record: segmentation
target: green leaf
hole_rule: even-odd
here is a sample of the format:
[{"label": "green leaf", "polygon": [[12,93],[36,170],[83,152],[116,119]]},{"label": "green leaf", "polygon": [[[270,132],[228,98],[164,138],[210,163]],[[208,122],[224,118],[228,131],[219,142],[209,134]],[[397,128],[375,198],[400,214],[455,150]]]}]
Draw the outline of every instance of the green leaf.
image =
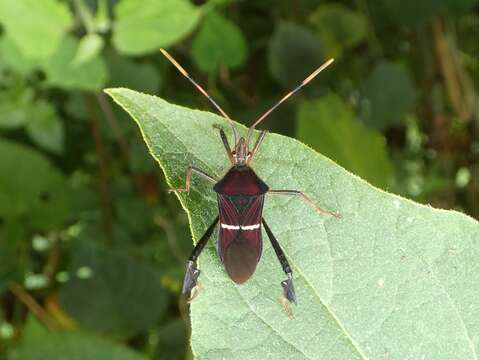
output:
[{"label": "green leaf", "polygon": [[319,100],[301,103],[298,114],[298,139],[304,142],[329,157],[348,170],[377,186],[387,188],[391,179],[393,167],[387,153],[385,140],[381,133],[367,128],[357,120],[352,109],[336,95],[331,94]]},{"label": "green leaf", "polygon": [[143,356],[130,350],[124,346],[106,339],[82,332],[74,331],[65,331],[51,332],[46,330],[34,319],[30,318],[25,329],[16,359],[23,360],[41,359],[56,360],[109,360],[113,359],[118,360],[147,360]]},{"label": "green leaf", "polygon": [[412,110],[416,99],[416,89],[408,73],[402,66],[386,61],[382,61],[375,66],[368,78],[364,81],[361,97],[361,118],[368,126],[382,130],[398,124],[402,121],[407,113]]},{"label": "green leaf", "polygon": [[30,225],[34,228],[44,230],[55,229],[62,225],[68,215],[69,203],[68,193],[63,175],[40,153],[19,144],[5,140],[0,140],[0,217],[10,218],[27,217]]},{"label": "green leaf", "polygon": [[42,59],[51,55],[57,48],[60,44],[64,35],[72,23],[71,15],[66,4],[56,0],[2,0],[0,3],[0,23],[2,23],[8,34],[22,53],[32,58]]},{"label": "green leaf", "polygon": [[419,1],[411,0],[389,0],[382,2],[383,5],[393,20],[399,25],[403,25],[409,27],[417,27],[425,25],[433,16],[439,14],[441,11],[444,0],[423,0]]},{"label": "green leaf", "polygon": [[191,32],[194,28],[199,20],[200,12],[199,8],[195,7],[187,0],[145,0],[140,2],[136,0],[124,0],[115,4],[114,11],[117,20],[114,25],[113,38],[113,43],[118,50],[123,53],[133,55],[139,55],[154,51],[160,48],[169,46],[177,42]]},{"label": "green leaf", "polygon": [[270,74],[282,85],[287,88],[295,86],[306,77],[310,73],[322,63],[323,59],[323,51],[321,43],[316,36],[304,27],[290,23],[280,23],[277,27],[269,43],[268,56],[268,62]]},{"label": "green leaf", "polygon": [[110,72],[110,79],[107,85],[114,87],[124,87],[133,88],[139,91],[150,93],[158,93],[161,83],[161,75],[152,64],[143,62],[136,62],[124,57],[118,55],[116,52],[111,51],[106,53],[106,60],[108,68]]},{"label": "green leaf", "polygon": [[[214,238],[200,257],[202,292],[191,304],[192,338],[193,351],[198,359],[383,359],[386,353],[398,359],[474,360],[479,352],[479,298],[476,293],[479,286],[479,223],[464,214],[424,206],[377,189],[295,140],[270,133],[265,139],[253,164],[255,171],[272,189],[302,189],[325,208],[339,212],[341,219],[320,215],[299,199],[289,199],[276,196],[266,196],[264,215],[281,244],[293,269],[299,306],[293,308],[295,320],[288,319],[278,301],[282,291],[280,282],[285,277],[266,237],[263,256],[253,277],[244,285],[236,285],[227,276],[217,255]],[[223,118],[209,113],[191,110],[170,104],[161,99],[125,89],[109,89],[108,93],[135,119],[152,154],[160,163],[170,186],[183,186],[186,166],[195,165],[219,179],[225,172],[229,164],[217,132],[211,128],[213,124],[226,124]],[[210,185],[194,177],[191,192],[178,196],[189,217],[194,238],[198,239],[217,214],[216,199]]]},{"label": "green leaf", "polygon": [[55,111],[55,109],[48,101],[36,101],[30,110],[30,118],[26,124],[26,130],[29,135],[36,144],[45,149],[57,154],[63,152],[64,138],[64,129],[62,120],[58,116]]},{"label": "green leaf", "polygon": [[362,13],[350,10],[346,6],[339,4],[327,4],[321,5],[310,15],[310,22],[315,25],[318,34],[322,42],[328,50],[328,54],[332,56],[340,56],[344,51],[357,45],[365,39],[368,30],[367,21]]},{"label": "green leaf", "polygon": [[[120,253],[104,249],[98,246],[80,244],[76,246],[72,252],[74,254],[70,268],[70,273],[76,275],[60,289],[60,300],[66,312],[70,315],[83,327],[121,337],[128,337],[148,329],[156,323],[164,312],[168,304],[166,292],[161,286],[158,271],[146,264],[134,260]],[[86,271],[88,276],[81,275]],[[91,294],[96,294],[92,298]]]},{"label": "green leaf", "polygon": [[198,67],[205,72],[215,72],[220,64],[232,68],[236,68],[244,64],[247,57],[247,44],[241,29],[234,23],[216,12],[211,12],[205,20],[198,34],[193,42],[192,49],[192,57]]},{"label": "green leaf", "polygon": [[77,66],[84,64],[96,58],[100,54],[102,49],[104,45],[104,41],[102,36],[98,34],[94,33],[88,33],[80,39],[78,48],[75,56],[72,61],[72,65]]},{"label": "green leaf", "polygon": [[53,55],[41,65],[47,76],[47,83],[51,86],[57,86],[65,89],[82,90],[98,90],[102,88],[106,82],[108,75],[104,61],[101,57],[97,57],[87,62],[80,64],[71,64],[78,51],[79,44],[77,39],[71,35],[63,39],[61,45]]},{"label": "green leaf", "polygon": [[29,119],[29,109],[35,94],[32,89],[27,87],[22,83],[10,84],[10,86],[5,90],[0,92],[0,128],[14,129],[23,126]]},{"label": "green leaf", "polygon": [[0,38],[0,51],[1,57],[6,66],[11,69],[25,77],[29,75],[34,70],[38,67],[38,63],[34,60],[23,54],[9,35],[6,34]]}]

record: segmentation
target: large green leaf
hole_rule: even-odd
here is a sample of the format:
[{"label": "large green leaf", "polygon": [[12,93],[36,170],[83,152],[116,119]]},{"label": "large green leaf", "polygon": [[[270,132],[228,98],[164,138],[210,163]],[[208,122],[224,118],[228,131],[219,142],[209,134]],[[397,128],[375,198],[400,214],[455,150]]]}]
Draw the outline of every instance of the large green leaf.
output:
[{"label": "large green leaf", "polygon": [[32,58],[45,58],[52,54],[59,45],[64,34],[72,22],[71,15],[66,4],[62,3],[57,0],[2,0],[0,3],[0,21],[5,27],[9,35],[19,49],[26,55]]},{"label": "large green leaf", "polygon": [[114,26],[113,43],[119,51],[126,54],[139,55],[159,49],[161,47],[166,47],[176,42],[193,30],[199,19],[200,10],[192,5],[188,0],[146,0],[142,1],[132,0],[124,0],[115,5],[114,11],[116,16],[116,22]]},{"label": "large green leaf", "polygon": [[358,121],[352,109],[338,96],[333,93],[315,101],[302,102],[299,108],[297,126],[299,139],[337,162],[343,167],[373,184],[382,188],[387,188],[393,169],[392,164],[387,153],[385,140],[381,133],[373,129],[368,128]]},{"label": "large green leaf", "polygon": [[[304,190],[324,207],[341,213],[342,219],[319,215],[299,199],[290,199],[268,196],[265,205],[264,215],[282,245],[293,269],[299,306],[293,308],[295,319],[289,320],[278,301],[281,293],[280,282],[284,277],[271,246],[265,243],[263,256],[253,277],[243,285],[235,285],[227,276],[221,265],[212,241],[201,256],[201,279],[203,291],[192,304],[192,347],[197,359],[390,359],[412,359],[461,360],[476,359],[479,352],[479,268],[476,263],[479,253],[479,227],[476,221],[458,212],[441,210],[421,205],[377,189],[295,140],[274,134],[267,136],[253,164],[257,174],[273,188]],[[229,166],[218,135],[210,126],[226,122],[218,116],[169,104],[161,99],[125,89],[112,89],[107,92],[136,120],[152,154],[160,163],[169,183],[174,186],[184,185],[184,169],[192,163],[219,178]],[[194,238],[198,239],[217,213],[214,194],[208,184],[196,178],[192,182],[192,191],[179,197],[190,218]]]},{"label": "large green leaf", "polygon": [[31,360],[35,359],[42,360],[121,360],[147,360],[143,356],[128,349],[124,346],[100,337],[96,337],[88,333],[67,331],[57,332],[49,332],[33,319],[30,319],[27,323],[17,355],[14,359],[25,360]]}]

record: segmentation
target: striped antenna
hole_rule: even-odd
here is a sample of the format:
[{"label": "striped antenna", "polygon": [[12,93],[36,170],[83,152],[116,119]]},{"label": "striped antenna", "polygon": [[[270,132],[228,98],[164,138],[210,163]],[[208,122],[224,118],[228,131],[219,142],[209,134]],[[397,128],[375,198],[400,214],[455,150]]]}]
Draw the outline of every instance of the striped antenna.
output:
[{"label": "striped antenna", "polygon": [[248,131],[247,142],[249,144],[253,131],[257,125],[261,122],[268,116],[281,104],[306,85],[322,71],[330,65],[334,61],[333,57],[324,63],[311,74],[300,83],[295,89],[288,93],[282,98],[273,106],[255,121]]},{"label": "striped antenna", "polygon": [[235,145],[237,143],[239,136],[238,132],[232,120],[218,104],[214,100],[188,73],[165,49],[161,48],[159,49],[165,57],[178,69],[180,73],[184,76],[204,95],[213,105],[221,114],[222,116],[226,118],[232,127],[235,141]]}]

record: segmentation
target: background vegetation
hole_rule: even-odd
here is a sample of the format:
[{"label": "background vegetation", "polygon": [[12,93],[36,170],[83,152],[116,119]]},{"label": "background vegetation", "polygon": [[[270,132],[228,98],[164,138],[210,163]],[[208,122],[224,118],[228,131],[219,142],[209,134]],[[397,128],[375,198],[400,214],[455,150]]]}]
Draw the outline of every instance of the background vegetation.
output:
[{"label": "background vegetation", "polygon": [[[454,0],[260,1],[238,1],[128,0],[112,1],[0,0],[0,358],[33,359],[40,344],[48,359],[186,359],[188,355],[188,310],[179,294],[185,261],[192,247],[187,221],[175,197],[167,195],[163,176],[147,151],[135,124],[100,91],[105,87],[124,86],[194,108],[211,109],[206,100],[163,59],[158,49],[165,46],[236,120],[248,124],[325,59],[334,55],[335,65],[271,116],[263,127],[298,138],[380,188],[438,207],[459,209],[477,218],[479,214],[478,158],[479,154],[476,91],[479,81],[479,0]],[[45,328],[70,331],[48,333]]]}]

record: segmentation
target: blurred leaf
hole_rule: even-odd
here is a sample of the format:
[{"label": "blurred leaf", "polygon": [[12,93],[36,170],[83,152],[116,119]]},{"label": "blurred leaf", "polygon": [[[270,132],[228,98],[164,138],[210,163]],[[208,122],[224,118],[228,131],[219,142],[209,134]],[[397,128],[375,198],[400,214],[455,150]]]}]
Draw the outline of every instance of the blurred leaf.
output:
[{"label": "blurred leaf", "polygon": [[4,219],[0,225],[0,294],[8,290],[9,285],[14,281],[22,281],[22,278],[26,257],[22,255],[22,250],[27,240],[26,230],[24,224],[24,222],[17,219]]},{"label": "blurred leaf", "polygon": [[78,50],[78,40],[72,36],[68,36],[63,39],[61,45],[53,55],[42,64],[47,77],[47,83],[52,86],[57,86],[67,90],[98,90],[102,88],[106,82],[108,76],[105,64],[101,57],[97,57],[87,62],[80,65],[74,65],[72,62]]},{"label": "blurred leaf", "polygon": [[141,1],[133,0],[123,0],[115,5],[114,10],[116,18],[113,34],[113,43],[120,52],[132,55],[140,55],[157,50],[161,47],[166,47],[175,43],[192,31],[198,22],[200,14],[200,10],[192,5],[188,0],[145,0]]},{"label": "blurred leaf", "polygon": [[419,1],[411,0],[389,0],[382,2],[383,5],[390,16],[398,25],[402,25],[410,27],[416,27],[424,25],[435,15],[439,14],[441,10],[443,0],[423,0]]},{"label": "blurred leaf", "polygon": [[359,12],[350,10],[342,4],[337,3],[335,4],[324,4],[319,6],[310,16],[310,22],[314,24],[316,28],[321,41],[325,46],[328,51],[328,56],[340,56],[344,51],[357,45],[366,38],[368,29],[367,21],[363,14]]},{"label": "blurred leaf", "polygon": [[30,112],[30,117],[26,125],[26,130],[29,135],[36,144],[45,149],[57,154],[62,152],[64,143],[64,132],[63,123],[56,113],[55,109],[51,103],[40,100],[35,102],[33,107]]},{"label": "blurred leaf", "polygon": [[351,108],[336,95],[330,94],[316,101],[301,103],[298,115],[298,128],[297,135],[300,140],[329,157],[348,170],[368,181],[374,185],[383,188],[387,188],[392,176],[393,167],[387,153],[385,139],[379,132],[365,127],[357,120]]},{"label": "blurred leaf", "polygon": [[323,59],[323,51],[322,46],[317,37],[304,27],[290,23],[280,23],[277,27],[269,43],[268,58],[269,70],[273,78],[277,80],[282,85],[287,88],[297,85],[300,82],[310,73],[322,63]]},{"label": "blurred leaf", "polygon": [[34,92],[33,89],[26,87],[22,84],[9,84],[8,89],[1,91],[0,89],[0,128],[13,129],[24,125],[29,119],[29,109],[34,96]]},{"label": "blurred leaf", "polygon": [[34,319],[30,318],[27,323],[21,343],[18,352],[18,360],[25,360],[114,360],[147,360],[143,356],[128,349],[124,346],[109,340],[86,333],[75,331],[58,331],[52,332],[45,329]]},{"label": "blurred leaf", "polygon": [[31,58],[45,58],[51,55],[59,46],[63,36],[72,23],[71,15],[66,4],[56,0],[2,0],[0,3],[0,21],[4,26],[9,36],[22,53]]},{"label": "blurred leaf", "polygon": [[154,66],[150,63],[144,62],[135,62],[112,51],[106,52],[106,60],[110,74],[109,86],[129,87],[146,93],[156,93],[159,91],[161,80],[161,76]]},{"label": "blurred leaf", "polygon": [[104,41],[102,36],[98,34],[94,33],[88,33],[80,39],[77,51],[72,61],[72,65],[77,66],[87,63],[92,60],[96,58],[101,52],[104,45]]},{"label": "blurred leaf", "polygon": [[57,228],[62,225],[68,215],[69,203],[68,193],[63,175],[40,153],[19,144],[5,140],[0,140],[0,217],[12,218],[13,217],[28,216],[28,221],[32,227],[45,230]]},{"label": "blurred leaf", "polygon": [[196,64],[202,71],[209,72],[215,72],[221,64],[231,68],[236,68],[242,65],[245,61],[247,57],[247,44],[241,29],[233,22],[215,12],[210,12],[204,22],[198,34],[193,42],[191,55]]},{"label": "blurred leaf", "polygon": [[368,126],[382,130],[399,124],[407,113],[412,110],[416,99],[416,88],[408,73],[402,66],[386,61],[380,61],[374,68],[364,83],[361,99],[361,118]]},{"label": "blurred leaf", "polygon": [[[273,189],[302,189],[325,208],[340,212],[341,219],[319,215],[301,200],[268,195],[265,205],[265,217],[278,238],[293,268],[298,304],[293,310],[295,319],[291,320],[286,316],[278,299],[282,291],[279,281],[285,279],[273,250],[266,239],[262,258],[252,279],[242,285],[236,285],[227,276],[218,258],[213,239],[200,258],[202,286],[204,290],[191,305],[192,337],[193,352],[198,359],[382,359],[387,352],[398,359],[417,358],[440,360],[474,360],[478,351],[479,319],[479,268],[476,264],[479,253],[479,223],[459,212],[439,210],[410,201],[374,188],[294,139],[271,134],[266,137],[253,164],[256,172]],[[184,185],[184,170],[189,165],[198,166],[215,177],[220,177],[228,166],[218,134],[210,128],[213,124],[224,123],[224,119],[212,114],[169,104],[161,99],[125,89],[109,89],[109,93],[137,122],[152,154],[160,163],[170,186]],[[194,238],[198,240],[217,213],[215,195],[209,184],[194,178],[192,192],[178,196],[189,217]]]},{"label": "blurred leaf", "polygon": [[6,34],[0,38],[0,51],[1,57],[6,66],[7,67],[22,75],[26,77],[34,70],[38,67],[38,62],[27,56],[22,53],[19,49],[15,43],[8,34]]},{"label": "blurred leaf", "polygon": [[442,0],[444,3],[446,11],[447,12],[454,15],[459,15],[466,14],[475,7],[479,5],[479,0]]},{"label": "blurred leaf", "polygon": [[159,330],[158,336],[159,338],[155,353],[154,360],[185,360],[186,356],[188,339],[188,329],[185,321],[178,319],[169,322]]},{"label": "blurred leaf", "polygon": [[[90,244],[93,239],[87,239],[90,245],[82,244],[76,246],[72,252],[73,256],[70,269],[73,278],[60,289],[60,300],[66,312],[71,316],[82,326],[88,329],[110,334],[121,337],[128,337],[148,329],[156,323],[164,312],[168,304],[168,298],[166,292],[160,285],[160,278],[157,270],[146,264],[134,260],[122,254]],[[81,276],[81,269],[87,269],[91,276],[85,277]]]}]

